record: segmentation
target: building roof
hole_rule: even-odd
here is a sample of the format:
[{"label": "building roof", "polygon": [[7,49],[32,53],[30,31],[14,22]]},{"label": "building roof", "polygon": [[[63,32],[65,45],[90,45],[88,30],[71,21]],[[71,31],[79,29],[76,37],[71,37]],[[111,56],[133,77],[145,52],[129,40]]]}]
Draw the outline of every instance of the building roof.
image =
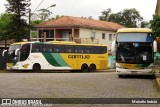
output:
[{"label": "building roof", "polygon": [[116,23],[112,22],[103,21],[90,19],[77,17],[67,16],[63,16],[65,17],[62,17],[56,20],[47,21],[42,23],[35,26],[36,28],[43,27],[50,27],[48,28],[53,27],[53,28],[58,27],[72,27],[87,28],[102,30],[105,30],[116,31],[121,28],[125,28],[125,27]]}]

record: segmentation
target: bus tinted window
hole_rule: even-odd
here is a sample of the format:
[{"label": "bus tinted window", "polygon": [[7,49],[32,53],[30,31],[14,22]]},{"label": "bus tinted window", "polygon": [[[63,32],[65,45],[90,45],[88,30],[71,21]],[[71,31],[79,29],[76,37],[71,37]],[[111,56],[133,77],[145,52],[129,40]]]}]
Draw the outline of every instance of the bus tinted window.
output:
[{"label": "bus tinted window", "polygon": [[42,52],[42,44],[32,44],[32,53],[41,52]]},{"label": "bus tinted window", "polygon": [[84,46],[75,46],[75,53],[84,53]]},{"label": "bus tinted window", "polygon": [[86,46],[85,49],[85,53],[89,53],[93,54],[94,52],[94,47],[90,46]]},{"label": "bus tinted window", "polygon": [[100,47],[100,53],[102,54],[107,53],[107,47],[103,46],[104,47]]},{"label": "bus tinted window", "polygon": [[94,48],[94,53],[96,54],[100,54],[100,46],[99,48],[98,46]]},{"label": "bus tinted window", "polygon": [[57,53],[63,53],[64,51],[64,46],[62,45],[54,45],[54,52]]},{"label": "bus tinted window", "polygon": [[55,47],[51,44],[44,44],[43,47],[43,52],[46,53],[52,53],[54,48]]},{"label": "bus tinted window", "polygon": [[65,53],[74,53],[74,46],[65,46]]},{"label": "bus tinted window", "polygon": [[25,44],[23,45],[22,46],[22,47],[20,51],[20,61],[25,61],[28,57],[30,53],[30,44]]}]

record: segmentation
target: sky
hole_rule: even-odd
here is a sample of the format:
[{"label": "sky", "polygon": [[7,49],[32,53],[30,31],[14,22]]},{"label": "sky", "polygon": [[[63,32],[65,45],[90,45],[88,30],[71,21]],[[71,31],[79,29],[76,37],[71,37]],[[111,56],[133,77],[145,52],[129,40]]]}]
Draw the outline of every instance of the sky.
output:
[{"label": "sky", "polygon": [[[145,21],[148,21],[152,19],[152,16],[155,12],[156,4],[157,0],[44,0],[43,2],[38,9],[46,8],[54,4],[56,4],[56,7],[49,8],[49,10],[53,13],[51,17],[55,17],[57,15],[74,16],[77,17],[87,17],[92,16],[94,20],[95,19],[98,19],[98,16],[100,16],[102,11],[107,9],[111,7],[112,13],[120,12],[118,11],[123,11],[124,9],[128,9],[135,8],[139,11],[140,15],[144,18]],[[31,0],[31,5],[30,7],[32,12],[35,10],[38,5],[42,0]],[[0,0],[0,13],[4,13],[5,12],[5,8],[4,4],[8,3],[5,1],[7,0]]]}]

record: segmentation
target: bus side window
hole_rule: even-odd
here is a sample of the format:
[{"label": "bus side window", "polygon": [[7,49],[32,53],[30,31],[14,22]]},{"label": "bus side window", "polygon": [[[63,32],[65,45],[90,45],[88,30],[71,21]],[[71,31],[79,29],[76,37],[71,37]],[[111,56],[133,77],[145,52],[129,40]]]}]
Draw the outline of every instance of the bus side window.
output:
[{"label": "bus side window", "polygon": [[94,47],[90,46],[85,46],[85,53],[88,53],[93,54],[94,52]]},{"label": "bus side window", "polygon": [[104,47],[100,47],[100,53],[102,54],[107,53],[107,47],[103,46]]},{"label": "bus side window", "polygon": [[20,61],[23,61],[27,59],[30,53],[30,44],[25,44],[23,45],[22,46],[22,47],[20,51],[21,55],[20,53],[21,58],[20,56]]},{"label": "bus side window", "polygon": [[51,44],[44,44],[43,47],[43,52],[48,53],[52,53],[53,51],[53,45]]},{"label": "bus side window", "polygon": [[42,44],[32,44],[32,53],[41,52],[42,52]]},{"label": "bus side window", "polygon": [[73,53],[74,51],[74,46],[65,46],[65,53]]},{"label": "bus side window", "polygon": [[94,53],[96,54],[100,54],[100,47],[96,46],[94,49]]},{"label": "bus side window", "polygon": [[84,53],[84,46],[75,46],[75,53]]},{"label": "bus side window", "polygon": [[60,45],[54,45],[54,52],[57,53],[63,53],[64,51],[64,46]]}]

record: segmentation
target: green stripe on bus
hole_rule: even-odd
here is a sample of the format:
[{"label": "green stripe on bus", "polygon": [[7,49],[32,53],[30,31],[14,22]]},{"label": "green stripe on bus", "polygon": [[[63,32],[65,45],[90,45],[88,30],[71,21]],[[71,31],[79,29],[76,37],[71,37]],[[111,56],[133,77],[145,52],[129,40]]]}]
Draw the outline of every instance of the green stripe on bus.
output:
[{"label": "green stripe on bus", "polygon": [[136,68],[137,67],[147,67],[152,63],[149,63],[145,64],[137,64]]},{"label": "green stripe on bus", "polygon": [[51,53],[42,53],[45,58],[48,62],[50,64],[53,66],[60,66],[52,55]]},{"label": "green stripe on bus", "polygon": [[52,53],[52,55],[58,64],[62,66],[68,66],[68,65],[65,61],[61,56],[61,55],[56,53]]},{"label": "green stripe on bus", "polygon": [[42,53],[45,58],[48,62],[50,64],[53,66],[68,66],[66,62],[64,60],[59,53]]}]

